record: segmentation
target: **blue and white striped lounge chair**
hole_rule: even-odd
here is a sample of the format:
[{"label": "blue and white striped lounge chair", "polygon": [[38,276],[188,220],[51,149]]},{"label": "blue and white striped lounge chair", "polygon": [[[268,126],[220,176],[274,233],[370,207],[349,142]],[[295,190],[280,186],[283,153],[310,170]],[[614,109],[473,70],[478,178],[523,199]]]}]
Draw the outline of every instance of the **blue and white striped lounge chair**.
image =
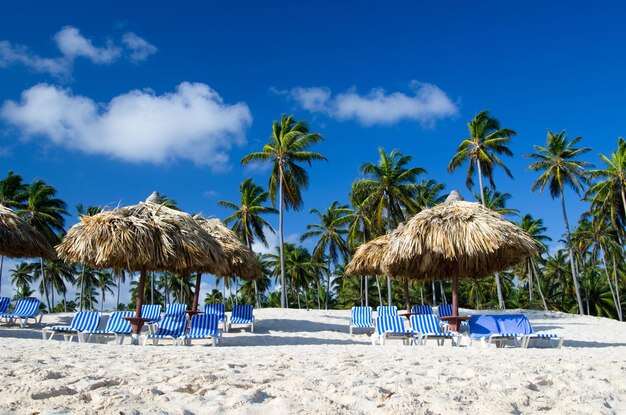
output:
[{"label": "blue and white striped lounge chair", "polygon": [[80,343],[88,341],[91,333],[97,329],[100,323],[101,317],[99,312],[89,311],[83,311],[75,314],[71,322],[70,326],[56,326],[46,327],[42,329],[42,336],[44,340],[51,340],[56,333],[60,333],[63,334],[65,341],[71,341],[74,335],[76,335]]},{"label": "blue and white striped lounge chair", "polygon": [[131,334],[131,323],[123,318],[132,317],[136,314],[132,311],[121,311],[119,312],[114,312],[110,315],[104,330],[95,330],[91,332],[88,341],[90,340],[92,336],[101,337],[115,336],[115,339],[118,344],[123,344],[125,336]]},{"label": "blue and white striped lounge chair", "polygon": [[411,313],[418,314],[430,315],[434,314],[434,312],[431,306],[427,304],[423,305],[416,305],[411,308]]},{"label": "blue and white striped lounge chair", "polygon": [[200,314],[192,316],[189,333],[182,336],[182,339],[185,345],[190,345],[192,339],[212,339],[212,344],[214,347],[221,344],[222,336],[222,331],[218,328],[220,319],[218,314],[212,314]]},{"label": "blue and white striped lounge chair", "polygon": [[[440,304],[437,310],[439,318],[445,317],[449,317],[453,315],[452,310],[452,304]],[[467,321],[463,321],[460,324],[459,329],[462,333],[469,330],[469,326]],[[447,330],[449,326],[448,322],[442,321],[441,322]]]},{"label": "blue and white striped lounge chair", "polygon": [[144,336],[144,345],[147,345],[148,338],[152,340],[154,345],[158,345],[159,340],[164,339],[172,339],[175,345],[178,345],[178,342],[185,332],[187,325],[187,316],[184,314],[172,314],[164,316],[159,323],[159,327],[156,333],[150,334]]},{"label": "blue and white striped lounge chair", "polygon": [[254,330],[254,325],[255,319],[253,313],[253,305],[235,305],[232,310],[231,317],[227,325],[227,330],[225,331],[230,331],[233,325],[244,326],[249,326],[252,333]]},{"label": "blue and white striped lounge chair", "polygon": [[379,344],[384,345],[386,339],[390,337],[398,337],[402,338],[404,344],[409,344],[413,336],[412,330],[406,328],[404,323],[405,319],[403,317],[395,315],[381,315],[376,318],[376,330],[372,335],[372,345]]},{"label": "blue and white striped lounge chair", "polygon": [[150,333],[154,333],[156,330],[156,323],[159,321],[162,308],[161,304],[143,304],[141,311],[141,317],[149,320],[144,323],[144,328],[147,328]]},{"label": "blue and white striped lounge chair", "polygon": [[372,307],[356,306],[352,308],[351,313],[351,317],[349,325],[349,329],[351,336],[353,333],[353,328],[372,329],[373,331],[374,327],[372,313]]},{"label": "blue and white striped lounge chair", "polygon": [[14,324],[17,319],[21,320],[20,327],[24,327],[27,323],[29,319],[33,319],[35,322],[40,323],[43,315],[39,310],[39,308],[41,303],[39,299],[32,297],[28,297],[17,300],[18,301],[13,312],[9,313],[0,314],[0,318],[4,318],[9,324]]},{"label": "blue and white striped lounge chair", "polygon": [[188,307],[186,304],[174,303],[170,304],[167,304],[166,307],[165,312],[165,316],[177,314],[184,314]]},{"label": "blue and white striped lounge chair", "polygon": [[377,309],[377,317],[379,317],[383,315],[390,315],[395,316],[393,315],[398,315],[398,310],[396,306],[378,306]]},{"label": "blue and white striped lounge chair", "polygon": [[6,312],[9,307],[11,300],[9,297],[0,297],[0,314],[2,314]]},{"label": "blue and white striped lounge chair", "polygon": [[221,303],[208,303],[210,304],[205,304],[204,309],[204,314],[214,314],[218,315],[219,319],[223,326],[223,330],[226,331],[227,329],[227,323],[228,319],[225,310],[225,304]]},{"label": "blue and white striped lounge chair", "polygon": [[564,340],[562,336],[552,333],[539,333],[535,332],[530,322],[526,316],[522,314],[503,314],[496,317],[498,326],[502,332],[514,332],[519,334],[520,347],[527,348],[529,347],[529,343],[531,342],[535,345],[541,341],[546,342],[559,349],[562,345]]},{"label": "blue and white striped lounge chair", "polygon": [[440,325],[439,318],[433,314],[416,314],[410,316],[410,321],[414,336],[414,343],[419,345],[424,344],[430,338],[436,339],[439,346],[443,346],[445,339],[451,339],[453,345],[457,343],[460,335],[459,333],[443,332]]},{"label": "blue and white striped lounge chair", "polygon": [[503,330],[498,321],[501,315],[472,315],[469,321],[470,340],[481,340],[482,345],[486,347],[492,344],[499,348],[505,347],[508,342],[514,342],[515,346],[519,346],[522,334],[516,331]]}]

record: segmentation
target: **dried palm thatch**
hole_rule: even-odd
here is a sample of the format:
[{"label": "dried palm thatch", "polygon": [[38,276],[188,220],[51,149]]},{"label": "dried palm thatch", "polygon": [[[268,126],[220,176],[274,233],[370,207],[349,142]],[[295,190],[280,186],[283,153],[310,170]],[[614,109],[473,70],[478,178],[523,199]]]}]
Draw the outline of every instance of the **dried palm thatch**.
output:
[{"label": "dried palm thatch", "polygon": [[389,234],[386,234],[361,245],[356,251],[347,267],[346,266],[345,274],[350,276],[363,275],[376,275],[383,274],[383,262],[388,249],[389,241]]},{"label": "dried palm thatch", "polygon": [[222,276],[227,276],[236,275],[246,280],[254,280],[262,277],[262,272],[255,255],[248,247],[244,245],[233,231],[228,228],[218,219],[207,219],[200,216],[194,217],[199,224],[220,246],[228,263],[228,273],[218,273],[205,269],[201,269],[198,271],[209,272]]},{"label": "dried palm thatch", "polygon": [[44,235],[18,216],[10,209],[0,205],[0,255],[16,258],[28,258],[41,257],[49,259],[56,259],[56,253]]},{"label": "dried palm thatch", "polygon": [[518,226],[504,219],[498,214],[477,203],[472,203],[459,200],[449,200],[442,204],[418,213],[401,228],[391,234],[387,255],[384,261],[384,270],[392,275],[420,279],[443,279],[458,271],[458,277],[474,278],[485,277],[499,271],[504,270],[537,253],[537,247],[534,241]]},{"label": "dried palm thatch", "polygon": [[56,248],[60,258],[70,262],[84,263],[96,268],[107,268],[126,269],[132,271],[169,271],[176,272],[200,269],[211,269],[218,273],[228,273],[228,265],[220,245],[207,234],[190,215],[155,203],[143,202],[136,205],[105,211],[95,215],[81,217],[80,222],[70,228],[62,242]]}]

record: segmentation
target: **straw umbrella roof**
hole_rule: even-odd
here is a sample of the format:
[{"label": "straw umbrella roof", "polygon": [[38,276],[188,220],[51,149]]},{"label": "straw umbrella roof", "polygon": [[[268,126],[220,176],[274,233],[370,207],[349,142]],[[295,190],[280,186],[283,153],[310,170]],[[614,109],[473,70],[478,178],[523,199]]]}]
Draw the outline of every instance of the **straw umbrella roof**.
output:
[{"label": "straw umbrella roof", "polygon": [[384,273],[383,268],[384,259],[388,249],[389,241],[389,234],[385,234],[359,246],[345,270],[346,275],[352,276],[359,275],[378,275]]},{"label": "straw umbrella roof", "polygon": [[236,275],[246,280],[255,280],[262,277],[262,272],[255,255],[253,251],[243,244],[234,232],[228,228],[218,219],[207,219],[197,215],[194,217],[199,224],[221,247],[228,262],[228,273],[215,273],[210,270],[201,269],[200,271],[210,272],[222,276]]},{"label": "straw umbrella roof", "polygon": [[10,209],[0,204],[0,255],[15,258],[28,258],[41,257],[51,259],[56,257],[55,251],[43,234],[18,216]]},{"label": "straw umbrella roof", "polygon": [[[127,269],[133,271],[171,271],[175,272],[209,268],[219,273],[227,272],[228,268],[224,253],[219,244],[208,235],[189,214],[147,201],[135,205],[102,212],[92,216],[83,216],[78,224],[72,226],[61,243],[56,248],[60,257],[67,261],[82,263],[98,268],[110,268]],[[152,194],[150,200],[154,200]]]},{"label": "straw umbrella roof", "polygon": [[499,214],[476,203],[463,201],[457,193],[453,192],[446,202],[417,214],[402,227],[391,234],[388,251],[384,261],[384,270],[392,275],[409,277],[419,279],[442,279],[448,277],[457,270],[459,277],[474,278],[489,276],[495,272],[504,270],[537,253],[537,247],[534,241],[518,226],[504,219]]}]

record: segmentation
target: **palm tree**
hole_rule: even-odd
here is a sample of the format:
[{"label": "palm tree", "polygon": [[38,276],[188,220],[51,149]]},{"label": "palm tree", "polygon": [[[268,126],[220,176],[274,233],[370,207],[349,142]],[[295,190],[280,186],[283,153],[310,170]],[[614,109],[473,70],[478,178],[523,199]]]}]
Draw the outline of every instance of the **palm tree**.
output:
[{"label": "palm tree", "polygon": [[96,273],[97,277],[97,287],[100,292],[101,296],[101,311],[103,311],[106,295],[107,293],[114,294],[113,288],[116,285],[113,276],[111,272],[107,271],[100,271]]},{"label": "palm tree", "polygon": [[19,294],[24,292],[30,290],[30,285],[35,279],[33,274],[35,266],[36,265],[32,263],[22,262],[17,264],[14,269],[10,270],[12,284],[16,287],[15,291]]},{"label": "palm tree", "polygon": [[[468,167],[466,178],[466,187],[471,190],[474,184],[474,175],[477,171],[482,205],[486,206],[483,182],[483,176],[488,178],[492,189],[495,189],[495,183],[493,179],[493,169],[499,165],[511,179],[513,177],[509,169],[499,158],[501,154],[512,156],[512,152],[508,146],[512,137],[516,135],[515,131],[501,127],[498,120],[490,116],[488,110],[480,111],[467,125],[470,137],[462,141],[448,166],[448,171],[451,173],[467,161]],[[499,276],[497,272],[495,276],[499,304],[501,308],[506,308]]]},{"label": "palm tree", "polygon": [[[319,219],[320,224],[310,224],[306,227],[308,231],[301,236],[300,242],[313,237],[318,239],[313,251],[313,256],[316,262],[321,262],[322,257],[326,256],[328,269],[330,270],[332,265],[337,266],[340,256],[345,263],[349,256],[349,250],[344,237],[348,232],[346,226],[351,218],[347,215],[351,212],[347,205],[340,205],[338,201],[334,201],[328,209],[323,213],[316,209],[311,209],[310,213],[315,214]],[[330,294],[330,272],[328,272],[326,282],[326,292]],[[325,308],[328,309],[329,295],[326,295]]]},{"label": "palm tree", "polygon": [[[273,233],[275,232],[269,223],[261,217],[262,214],[277,213],[276,209],[264,205],[269,197],[269,193],[264,191],[263,188],[255,184],[251,178],[246,178],[240,185],[240,205],[227,201],[218,201],[218,205],[235,211],[230,216],[224,219],[224,223],[228,224],[232,223],[232,229],[247,246],[251,249],[255,239],[260,241],[264,246],[268,246],[264,231],[266,227]],[[255,296],[255,300],[257,308],[261,307],[258,291],[258,284],[254,280]]]},{"label": "palm tree", "polygon": [[327,160],[323,155],[308,150],[312,145],[321,142],[324,138],[318,133],[311,133],[306,122],[295,120],[293,116],[287,116],[283,114],[280,121],[274,121],[269,143],[264,146],[263,151],[249,154],[241,160],[242,165],[255,161],[272,163],[272,171],[270,176],[268,188],[272,204],[275,208],[278,199],[279,213],[279,240],[281,271],[281,307],[287,307],[286,297],[287,293],[284,269],[283,209],[293,209],[297,211],[302,207],[303,201],[300,191],[308,186],[308,175],[306,171],[299,163],[307,163],[311,165],[313,160]]},{"label": "palm tree", "polygon": [[93,296],[98,286],[98,271],[91,267],[86,265],[81,268],[81,272],[76,280],[76,283],[79,288],[78,299],[80,303],[79,308],[82,312],[83,309],[89,310],[93,310]]},{"label": "palm tree", "polygon": [[[17,208],[21,207],[26,197],[25,188],[26,190],[26,185],[22,183],[22,177],[9,171],[6,178],[0,181],[0,204],[1,204],[9,208]],[[1,292],[4,255],[0,256],[0,292]]]},{"label": "palm tree", "polygon": [[[484,206],[504,216],[509,215],[516,215],[520,212],[516,209],[506,207],[507,202],[511,198],[511,194],[507,193],[503,193],[484,187],[483,192],[485,198],[485,202]],[[476,199],[480,200],[480,195],[475,194]]]},{"label": "palm tree", "polygon": [[569,223],[566,210],[564,188],[567,184],[578,196],[584,189],[584,185],[587,181],[585,167],[592,164],[576,158],[592,149],[587,147],[579,148],[574,147],[582,140],[582,137],[577,137],[568,142],[568,138],[565,131],[555,134],[548,130],[546,147],[533,145],[537,153],[524,155],[525,157],[537,160],[529,165],[530,170],[541,173],[540,177],[534,182],[531,188],[533,192],[538,189],[540,193],[548,186],[552,199],[560,197],[565,226],[566,240],[568,247],[573,281],[580,314],[584,314],[584,310],[580,290],[578,278],[574,262],[574,256]]},{"label": "palm tree", "polygon": [[547,247],[546,243],[552,239],[545,234],[547,229],[543,224],[543,219],[534,219],[529,213],[523,216],[519,225],[535,242],[539,248],[537,256],[527,258],[521,265],[521,273],[520,278],[521,282],[525,279],[528,285],[529,291],[529,302],[532,306],[532,298],[535,282],[542,300],[543,307],[548,312],[548,306],[540,283],[538,283],[538,264],[541,260],[541,256],[547,251]]},{"label": "palm tree", "polygon": [[[361,171],[366,177],[357,182],[355,189],[358,198],[362,198],[362,204],[365,210],[370,216],[373,224],[380,230],[386,229],[389,234],[401,222],[418,210],[418,206],[415,197],[418,187],[415,183],[418,176],[425,173],[425,169],[418,167],[407,168],[407,165],[412,161],[412,157],[404,155],[400,151],[394,150],[387,154],[383,148],[378,148],[380,158],[378,164],[366,163],[361,167]],[[391,280],[388,276],[388,305],[392,302]],[[409,288],[405,284],[405,289]]]}]

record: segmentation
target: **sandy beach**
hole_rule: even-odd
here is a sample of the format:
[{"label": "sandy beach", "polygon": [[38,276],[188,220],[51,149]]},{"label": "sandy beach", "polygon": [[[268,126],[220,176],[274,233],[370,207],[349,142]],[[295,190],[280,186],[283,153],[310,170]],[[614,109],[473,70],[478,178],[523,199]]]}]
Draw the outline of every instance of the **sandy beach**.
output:
[{"label": "sandy beach", "polygon": [[254,334],[237,330],[224,334],[222,347],[213,348],[200,341],[189,347],[166,345],[139,347],[127,345],[66,343],[60,338],[50,341],[41,340],[41,326],[70,322],[71,314],[45,315],[42,324],[23,329],[3,326],[0,330],[0,413],[42,414],[76,413],[137,414],[144,413],[204,414],[369,413],[409,414],[484,413],[614,414],[626,412],[626,343],[622,323],[613,320],[556,313],[525,311],[536,330],[544,330],[564,335],[566,339],[563,349],[483,348],[477,341],[470,347],[437,346],[434,340],[425,346],[403,346],[400,341],[391,341],[383,346],[371,346],[368,334],[348,335],[348,311],[339,311],[261,309],[255,311],[257,321]]}]

